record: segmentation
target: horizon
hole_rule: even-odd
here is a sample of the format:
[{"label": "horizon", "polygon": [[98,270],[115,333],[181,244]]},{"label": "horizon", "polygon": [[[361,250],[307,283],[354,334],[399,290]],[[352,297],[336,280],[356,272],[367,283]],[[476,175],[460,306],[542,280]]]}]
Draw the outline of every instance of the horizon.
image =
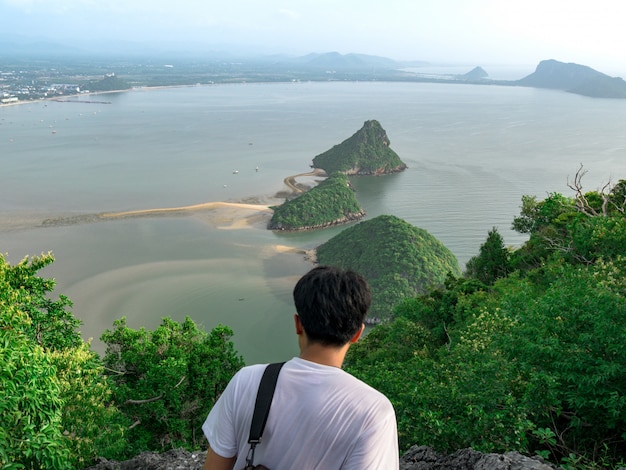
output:
[{"label": "horizon", "polygon": [[181,0],[174,5],[161,0],[107,1],[96,3],[85,0],[0,0],[0,17],[4,19],[0,42],[6,48],[40,42],[65,46],[67,54],[73,48],[85,53],[120,55],[124,53],[174,55],[188,58],[219,54],[258,57],[278,55],[297,57],[313,53],[361,54],[388,58],[398,61],[419,61],[437,65],[493,66],[498,65],[536,66],[541,60],[553,59],[563,62],[585,65],[612,76],[625,76],[626,52],[615,46],[626,42],[626,32],[620,21],[626,14],[626,4],[617,0],[599,0],[590,5],[554,0],[548,3],[532,0],[519,4],[489,0],[444,0],[437,2],[394,0],[383,5],[367,0],[344,0],[339,4],[330,0],[291,0],[287,6],[280,0],[266,0],[262,4],[248,0],[235,0],[226,4],[205,3],[194,0]]}]

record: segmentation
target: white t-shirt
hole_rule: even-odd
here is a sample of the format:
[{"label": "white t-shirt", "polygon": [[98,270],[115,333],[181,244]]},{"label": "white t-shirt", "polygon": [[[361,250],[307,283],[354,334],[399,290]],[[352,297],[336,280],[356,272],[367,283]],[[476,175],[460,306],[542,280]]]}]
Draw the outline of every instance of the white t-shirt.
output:
[{"label": "white t-shirt", "polygon": [[[256,446],[254,464],[262,464],[273,470],[351,469],[358,470],[376,470],[399,469],[399,459],[396,418],[392,405],[384,395],[339,368],[322,365],[294,357],[285,364],[281,370],[261,443]],[[235,375],[209,414],[203,426],[203,430],[213,451],[219,455],[227,458],[237,455],[235,470],[243,468],[249,448],[248,439],[257,391],[265,365],[253,365],[242,369]]]}]

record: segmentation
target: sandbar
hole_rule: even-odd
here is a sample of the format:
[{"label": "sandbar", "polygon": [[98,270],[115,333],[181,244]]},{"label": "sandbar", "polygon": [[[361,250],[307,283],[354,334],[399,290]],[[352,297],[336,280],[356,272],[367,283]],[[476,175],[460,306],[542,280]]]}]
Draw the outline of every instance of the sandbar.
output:
[{"label": "sandbar", "polygon": [[206,202],[192,205],[168,208],[157,208],[118,212],[105,213],[99,214],[99,217],[104,219],[134,217],[138,217],[148,215],[170,215],[179,212],[190,212],[229,207],[271,213],[272,211],[269,205],[221,202]]}]

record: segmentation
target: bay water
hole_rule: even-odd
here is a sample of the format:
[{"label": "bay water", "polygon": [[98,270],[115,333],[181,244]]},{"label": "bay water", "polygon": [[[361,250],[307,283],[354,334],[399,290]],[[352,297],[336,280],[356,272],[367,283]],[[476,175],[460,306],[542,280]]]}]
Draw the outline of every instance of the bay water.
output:
[{"label": "bay water", "polygon": [[409,167],[405,172],[388,176],[351,178],[368,218],[390,213],[430,232],[456,254],[461,267],[476,253],[492,227],[497,227],[508,245],[519,246],[526,238],[510,229],[512,218],[519,213],[522,194],[536,195],[540,200],[550,192],[573,195],[567,184],[583,163],[585,190],[598,190],[605,182],[626,178],[626,101],[589,98],[557,91],[514,87],[444,84],[356,82],[293,83],[220,85],[155,89],[68,98],[67,102],[48,101],[0,108],[0,250],[12,264],[27,256],[53,251],[56,261],[41,274],[57,280],[55,295],[64,294],[74,301],[73,313],[83,321],[82,332],[100,353],[105,350],[98,337],[123,315],[131,327],[155,328],[165,315],[180,321],[187,315],[207,330],[221,323],[233,328],[235,345],[248,363],[276,361],[297,353],[291,291],[297,279],[311,267],[300,251],[316,247],[346,227],[300,233],[274,233],[265,229],[269,216],[242,209],[211,209],[189,213],[92,221],[91,214],[182,206],[214,201],[280,204],[284,178],[309,171],[312,158],[349,137],[369,119],[378,119],[390,138],[391,146]]}]

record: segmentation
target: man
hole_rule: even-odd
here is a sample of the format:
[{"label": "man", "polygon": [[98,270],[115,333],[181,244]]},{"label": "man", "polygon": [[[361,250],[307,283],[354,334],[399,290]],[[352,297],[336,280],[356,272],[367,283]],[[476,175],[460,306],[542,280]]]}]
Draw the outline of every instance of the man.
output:
[{"label": "man", "polygon": [[[364,319],[371,303],[371,294],[366,281],[356,273],[320,265],[298,280],[293,293],[297,314],[293,317],[301,355],[286,362],[280,372],[268,418],[261,442],[255,449],[254,463],[264,465],[271,470],[351,469],[358,470],[378,470],[397,469],[399,465],[396,418],[392,405],[384,395],[342,370],[341,366],[350,345],[358,340],[364,329]],[[243,469],[249,448],[248,439],[256,395],[265,364],[242,368],[233,378],[211,411],[202,428],[210,444],[204,470]]]}]

